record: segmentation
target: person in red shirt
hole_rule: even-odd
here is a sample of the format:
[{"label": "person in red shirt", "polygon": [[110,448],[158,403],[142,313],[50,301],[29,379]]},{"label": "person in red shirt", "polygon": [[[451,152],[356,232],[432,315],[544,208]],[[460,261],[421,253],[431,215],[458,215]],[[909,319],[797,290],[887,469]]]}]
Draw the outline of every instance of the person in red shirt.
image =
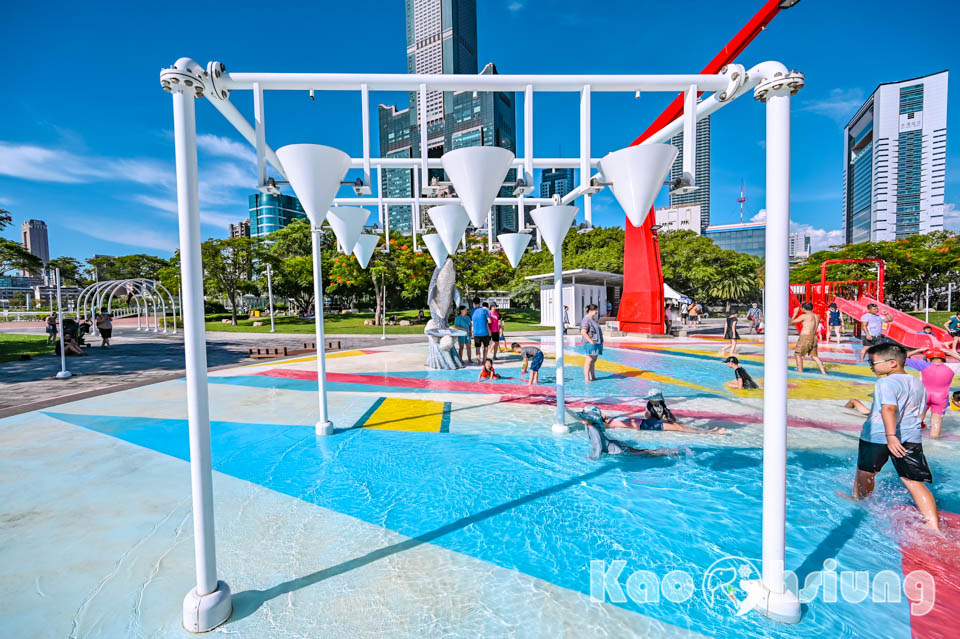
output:
[{"label": "person in red shirt", "polygon": [[492,359],[488,358],[484,360],[483,367],[480,372],[478,379],[479,382],[485,379],[491,380],[494,379],[499,379],[502,377],[495,372]]}]

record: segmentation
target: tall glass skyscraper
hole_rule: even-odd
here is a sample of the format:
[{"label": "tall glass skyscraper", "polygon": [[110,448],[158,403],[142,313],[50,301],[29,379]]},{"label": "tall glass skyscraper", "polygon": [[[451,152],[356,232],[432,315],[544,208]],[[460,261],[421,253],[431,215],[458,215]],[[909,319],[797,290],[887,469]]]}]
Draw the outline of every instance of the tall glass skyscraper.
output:
[{"label": "tall glass skyscraper", "polygon": [[844,129],[844,198],[843,221],[846,242],[889,241],[943,229],[948,71],[879,86]]},{"label": "tall glass skyscraper", "polygon": [[255,193],[249,196],[249,237],[263,237],[286,226],[295,219],[306,219],[306,215],[298,199],[292,196]]},{"label": "tall glass skyscraper", "polygon": [[556,194],[562,197],[574,189],[574,169],[570,168],[554,168],[550,169],[544,169],[541,174],[540,198],[549,198]]},{"label": "tall glass skyscraper", "polygon": [[[696,133],[695,182],[698,189],[690,193],[679,195],[670,195],[670,207],[678,207],[699,204],[701,215],[701,231],[705,230],[710,224],[710,178],[710,143],[711,139],[710,122],[710,117],[708,116],[697,121]],[[669,143],[678,148],[679,152],[671,168],[670,180],[676,180],[682,176],[683,146],[683,135],[682,131],[671,138]]]},{"label": "tall glass skyscraper", "polygon": [[[406,0],[407,65],[409,73],[477,73],[476,0]],[[468,146],[489,145],[504,147],[516,153],[516,115],[515,98],[512,93],[470,92],[428,92],[426,111],[428,138],[427,157],[440,158],[445,151]],[[420,157],[420,138],[416,93],[409,93],[410,108],[399,110],[394,105],[379,105],[380,154],[384,157]],[[413,169],[385,169],[380,187],[386,197],[411,197],[413,193]],[[413,227],[411,206],[389,205],[390,232],[411,233]],[[493,213],[495,233],[516,231],[518,223],[516,207],[495,205]],[[444,180],[442,170],[430,170],[430,179]],[[496,74],[496,67],[490,62],[480,73]],[[505,179],[512,182],[517,178],[512,168]],[[510,195],[511,189],[504,186],[500,195]],[[428,216],[423,216],[421,227],[428,222]]]}]

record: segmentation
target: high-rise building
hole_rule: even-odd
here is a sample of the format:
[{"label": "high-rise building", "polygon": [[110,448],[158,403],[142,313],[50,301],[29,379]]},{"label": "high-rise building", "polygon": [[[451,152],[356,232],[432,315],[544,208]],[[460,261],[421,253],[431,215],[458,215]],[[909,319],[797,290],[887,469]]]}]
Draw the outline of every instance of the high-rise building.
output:
[{"label": "high-rise building", "polygon": [[[710,150],[711,133],[710,128],[710,116],[698,120],[696,130],[695,185],[699,188],[689,193],[675,195],[671,194],[669,199],[670,207],[676,207],[686,205],[699,204],[701,215],[701,231],[706,229],[710,224],[710,181],[711,177]],[[683,135],[682,131],[671,138],[670,144],[678,148],[679,152],[671,168],[670,179],[677,180],[682,176],[683,148]]]},{"label": "high-rise building", "polygon": [[810,256],[811,252],[811,239],[809,235],[802,233],[792,233],[789,235],[788,254],[789,258],[805,258]]},{"label": "high-rise building", "polygon": [[240,220],[235,224],[230,224],[229,226],[230,238],[250,237],[250,220]]},{"label": "high-rise building", "polygon": [[674,207],[664,207],[655,209],[655,223],[660,226],[661,232],[667,231],[688,230],[694,231],[697,235],[701,235],[702,231],[701,226],[701,213],[700,204]]},{"label": "high-rise building", "polygon": [[556,195],[562,197],[574,189],[574,169],[570,168],[554,168],[550,169],[544,169],[541,174],[540,198],[550,198]]},{"label": "high-rise building", "polygon": [[[249,228],[248,232],[250,237],[260,237],[265,236],[286,226],[295,219],[306,219],[306,215],[298,199],[294,197],[282,194],[278,195],[258,193],[249,195]],[[231,237],[233,237],[233,225],[231,225]]]},{"label": "high-rise building", "polygon": [[[406,0],[407,65],[409,73],[477,73],[476,0]],[[499,146],[516,152],[516,114],[515,99],[513,93],[469,92],[428,92],[426,110],[428,157],[439,158],[446,151],[468,146]],[[420,158],[420,138],[417,95],[412,91],[409,95],[410,107],[399,110],[394,105],[379,105],[379,136],[381,157]],[[380,187],[385,197],[413,197],[413,169],[385,169]],[[413,207],[408,205],[389,205],[390,232],[411,233]],[[494,206],[492,212],[495,233],[517,231],[517,209],[512,206]],[[496,74],[496,67],[491,62],[482,69],[481,74]],[[443,180],[443,171],[430,170],[429,179]],[[517,171],[511,168],[505,181],[515,181]],[[500,195],[511,195],[511,189],[504,186]],[[420,227],[429,220],[424,215]]]},{"label": "high-rise building", "polygon": [[846,242],[889,241],[943,229],[948,71],[899,82],[881,84],[860,108],[844,129],[844,198],[843,221]]},{"label": "high-rise building", "polygon": [[735,251],[761,257],[765,256],[765,222],[758,223],[748,223],[711,226],[704,230],[703,235],[710,238],[722,249]]},{"label": "high-rise building", "polygon": [[[22,242],[27,251],[41,260],[45,266],[50,259],[49,252],[48,232],[45,222],[41,220],[30,219],[23,222],[21,226]],[[42,272],[30,272],[24,271],[22,275],[35,277],[40,276]]]}]

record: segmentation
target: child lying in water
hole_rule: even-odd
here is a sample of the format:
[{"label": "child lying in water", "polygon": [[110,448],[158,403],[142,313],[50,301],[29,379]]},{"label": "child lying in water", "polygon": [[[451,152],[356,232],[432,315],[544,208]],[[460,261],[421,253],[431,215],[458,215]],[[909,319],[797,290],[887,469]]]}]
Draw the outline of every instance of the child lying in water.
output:
[{"label": "child lying in water", "polygon": [[577,414],[587,433],[590,444],[590,453],[587,458],[595,460],[605,454],[612,455],[637,455],[660,456],[668,455],[673,451],[664,450],[636,448],[617,440],[607,438],[604,431],[605,422],[599,409],[592,405],[584,411]]},{"label": "child lying in water", "polygon": [[661,431],[672,431],[688,433],[723,435],[727,433],[726,428],[716,427],[709,429],[703,429],[680,424],[662,401],[662,405],[667,413],[659,417],[656,411],[657,407],[656,403],[648,402],[648,407],[642,418],[622,416],[618,417],[604,417],[599,408],[592,406],[585,411],[595,411],[602,423],[611,428],[626,428],[638,430]]}]

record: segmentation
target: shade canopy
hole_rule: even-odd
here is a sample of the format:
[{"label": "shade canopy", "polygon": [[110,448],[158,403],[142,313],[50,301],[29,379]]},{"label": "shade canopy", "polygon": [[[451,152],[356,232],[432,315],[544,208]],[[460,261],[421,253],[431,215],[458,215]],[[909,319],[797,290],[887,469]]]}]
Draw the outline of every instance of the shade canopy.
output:
[{"label": "shade canopy", "polygon": [[281,147],[276,151],[287,177],[309,220],[314,227],[318,227],[323,221],[331,205],[350,166],[350,157],[340,150],[327,146],[312,144],[294,144]]},{"label": "shade canopy", "polygon": [[606,181],[611,183],[611,190],[633,226],[640,227],[648,215],[678,153],[678,148],[668,144],[650,144],[633,146],[609,153],[600,160],[599,167]]},{"label": "shade canopy", "polygon": [[529,244],[532,235],[525,233],[508,233],[498,235],[497,238],[512,268],[516,268]]},{"label": "shade canopy", "polygon": [[353,253],[357,259],[362,269],[366,268],[373,253],[380,240],[379,236],[371,234],[361,234],[358,239],[353,249]]},{"label": "shade canopy", "polygon": [[443,240],[439,234],[435,233],[421,236],[437,266],[441,266],[445,261],[449,253],[445,245]]},{"label": "shade canopy", "polygon": [[363,228],[370,213],[369,209],[358,207],[333,207],[327,211],[327,220],[344,250],[348,253],[352,252],[361,234]]},{"label": "shade canopy", "polygon": [[556,254],[562,247],[562,242],[569,231],[578,211],[578,207],[567,205],[560,205],[535,208],[530,212],[531,216],[541,233],[541,238],[546,244],[551,253]]},{"label": "shade canopy", "polygon": [[503,183],[511,164],[515,158],[514,153],[504,148],[492,146],[477,146],[457,149],[445,153],[441,159],[443,167],[451,181],[473,225],[478,228],[484,225],[488,213]]},{"label": "shade canopy", "polygon": [[458,204],[437,206],[429,209],[428,213],[449,255],[455,253],[470,220],[464,207]]}]

